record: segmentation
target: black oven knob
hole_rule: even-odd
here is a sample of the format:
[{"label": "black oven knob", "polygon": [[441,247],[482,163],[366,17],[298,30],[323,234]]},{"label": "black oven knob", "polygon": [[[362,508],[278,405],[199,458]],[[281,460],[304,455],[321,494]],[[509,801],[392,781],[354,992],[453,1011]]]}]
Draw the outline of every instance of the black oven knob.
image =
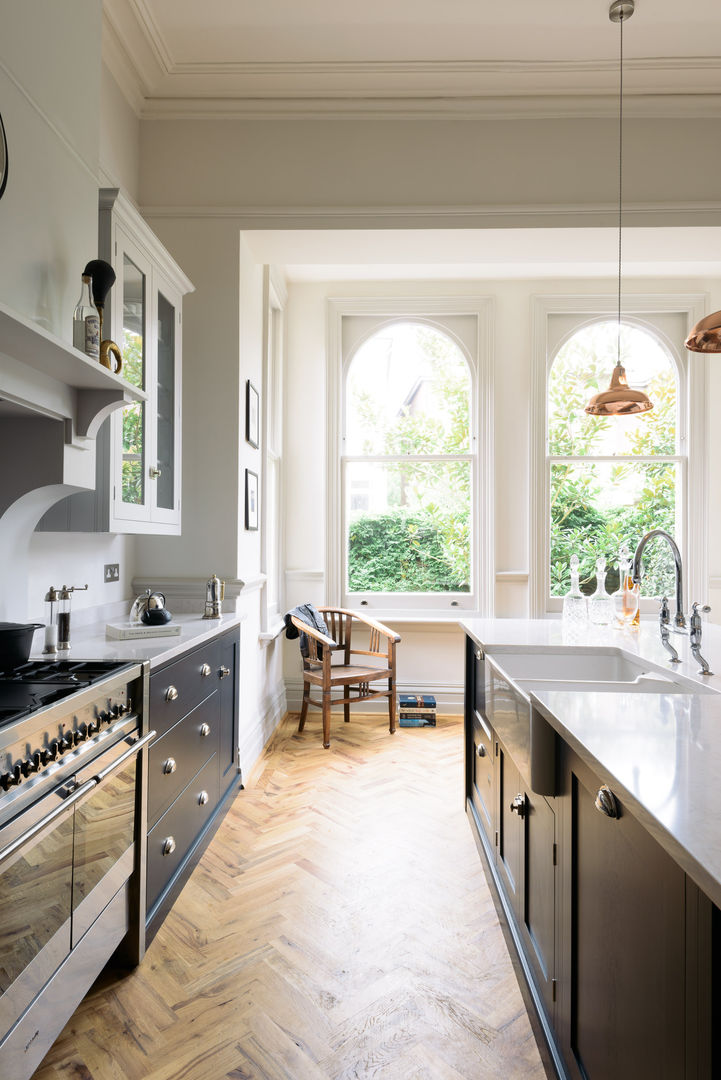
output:
[{"label": "black oven knob", "polygon": [[98,716],[99,723],[108,724],[111,722],[112,718],[111,714],[106,711],[101,711]]},{"label": "black oven knob", "polygon": [[126,715],[129,711],[129,706],[122,702],[118,707],[118,716],[122,716]]},{"label": "black oven knob", "polygon": [[100,722],[99,720],[96,722],[91,721],[88,725],[87,729],[87,733],[88,737],[92,736],[98,732],[100,728]]},{"label": "black oven knob", "polygon": [[0,777],[0,786],[4,791],[8,791],[9,787],[13,784],[13,778],[11,773],[5,772]]},{"label": "black oven knob", "polygon": [[66,732],[61,741],[61,753],[73,747],[75,743],[74,741],[73,732]]},{"label": "black oven knob", "polygon": [[22,776],[21,768],[20,764],[15,764],[12,774],[12,782],[15,786],[21,784]]},{"label": "black oven knob", "polygon": [[41,766],[46,766],[51,758],[51,752],[45,747],[40,753]]},{"label": "black oven knob", "polygon": [[55,761],[59,758],[60,750],[59,744],[57,740],[53,740],[49,745],[47,752],[49,759]]},{"label": "black oven knob", "polygon": [[121,714],[120,706],[117,704],[111,705],[111,712],[114,719],[117,719]]},{"label": "black oven knob", "polygon": [[33,770],[32,766],[33,764],[31,759],[25,759],[20,765],[21,775],[27,778]]}]

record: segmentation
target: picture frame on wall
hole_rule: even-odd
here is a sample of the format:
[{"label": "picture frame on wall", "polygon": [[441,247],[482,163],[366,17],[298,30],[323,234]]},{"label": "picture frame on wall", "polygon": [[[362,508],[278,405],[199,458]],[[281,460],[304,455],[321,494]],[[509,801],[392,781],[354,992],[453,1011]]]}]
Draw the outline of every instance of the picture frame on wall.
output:
[{"label": "picture frame on wall", "polygon": [[250,380],[246,381],[246,441],[256,449],[259,445],[259,393]]},{"label": "picture frame on wall", "polygon": [[258,529],[259,513],[259,507],[258,502],[259,498],[258,477],[256,473],[246,469],[245,472],[245,528],[252,531]]}]

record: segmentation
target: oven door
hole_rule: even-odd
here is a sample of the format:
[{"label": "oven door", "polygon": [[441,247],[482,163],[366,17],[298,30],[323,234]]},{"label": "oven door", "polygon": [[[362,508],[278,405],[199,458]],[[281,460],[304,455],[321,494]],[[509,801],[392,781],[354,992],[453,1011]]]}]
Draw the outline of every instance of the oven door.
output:
[{"label": "oven door", "polygon": [[73,781],[56,786],[0,830],[0,1036],[11,1027],[68,955],[71,943],[74,807],[96,783],[90,781],[87,785],[77,786]]},{"label": "oven door", "polygon": [[135,862],[136,777],[139,751],[148,741],[148,736],[138,739],[136,734],[132,734],[79,771],[76,778],[81,785],[93,779],[97,782],[85,797],[78,801],[75,808],[75,835],[72,934],[73,949],[96,919],[133,873]]}]

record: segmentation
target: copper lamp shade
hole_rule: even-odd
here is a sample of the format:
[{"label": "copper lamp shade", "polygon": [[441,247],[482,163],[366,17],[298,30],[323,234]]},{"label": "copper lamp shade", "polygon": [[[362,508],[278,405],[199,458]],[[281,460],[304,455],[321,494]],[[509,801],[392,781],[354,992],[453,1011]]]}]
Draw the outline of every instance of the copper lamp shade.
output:
[{"label": "copper lamp shade", "polygon": [[594,395],[585,408],[585,413],[593,415],[628,415],[645,412],[653,408],[653,404],[644,392],[630,388],[627,383],[624,366],[618,364],[614,369],[608,390]]},{"label": "copper lamp shade", "polygon": [[685,342],[686,349],[696,352],[705,353],[721,353],[721,311],[717,311],[701,320],[695,324]]}]

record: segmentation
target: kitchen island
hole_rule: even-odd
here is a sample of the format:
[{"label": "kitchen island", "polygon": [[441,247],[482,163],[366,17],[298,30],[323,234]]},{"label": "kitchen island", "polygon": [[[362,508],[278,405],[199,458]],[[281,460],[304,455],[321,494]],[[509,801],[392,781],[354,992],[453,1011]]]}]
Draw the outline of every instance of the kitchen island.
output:
[{"label": "kitchen island", "polygon": [[[711,954],[719,948],[719,905],[721,898],[720,794],[716,780],[721,759],[721,677],[698,675],[699,664],[691,657],[687,638],[673,636],[682,662],[671,666],[661,645],[656,621],[631,632],[596,626],[569,639],[560,620],[469,620],[460,623],[466,634],[466,805],[471,826],[506,924],[509,944],[519,960],[531,1006],[560,1077],[707,1077],[719,1074],[719,1047],[714,1045],[713,1018],[718,1002]],[[706,626],[702,651],[715,671],[721,671],[721,630]],[[594,659],[599,669],[626,666],[627,689],[588,673]]]}]

